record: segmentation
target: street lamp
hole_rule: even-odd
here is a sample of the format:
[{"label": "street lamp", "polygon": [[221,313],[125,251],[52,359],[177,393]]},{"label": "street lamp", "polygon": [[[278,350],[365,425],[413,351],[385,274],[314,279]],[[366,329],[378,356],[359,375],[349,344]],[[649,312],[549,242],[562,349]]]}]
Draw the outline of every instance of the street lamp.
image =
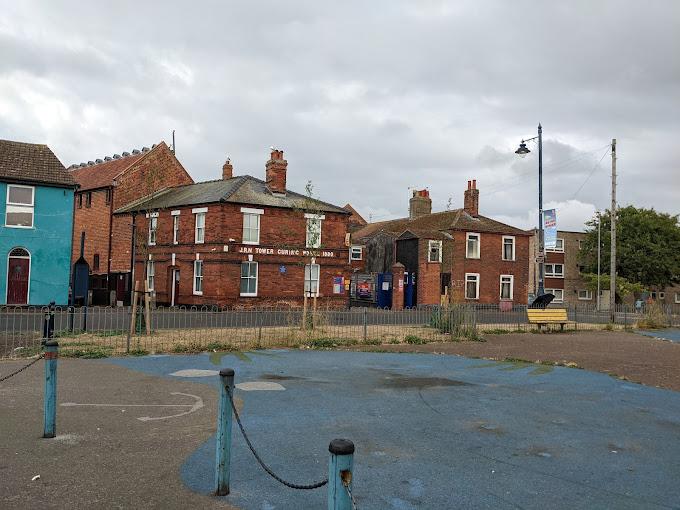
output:
[{"label": "street lamp", "polygon": [[514,152],[524,158],[530,151],[526,146],[525,142],[538,139],[539,157],[538,155],[539,167],[539,271],[538,296],[544,295],[543,274],[543,261],[544,257],[543,234],[543,220],[542,197],[542,127],[539,122],[538,129],[538,136],[522,140],[518,149],[518,150]]}]

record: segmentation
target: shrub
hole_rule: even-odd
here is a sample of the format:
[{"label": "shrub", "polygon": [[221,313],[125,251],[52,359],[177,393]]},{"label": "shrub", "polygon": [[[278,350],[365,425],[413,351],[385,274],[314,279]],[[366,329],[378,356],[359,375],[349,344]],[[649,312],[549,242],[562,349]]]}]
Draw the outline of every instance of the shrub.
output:
[{"label": "shrub", "polygon": [[411,344],[417,344],[419,345],[428,343],[428,341],[419,337],[415,335],[409,334],[410,335],[406,335],[405,339],[404,339],[406,343]]},{"label": "shrub", "polygon": [[664,311],[663,307],[657,304],[654,304],[648,307],[642,319],[638,321],[637,326],[642,329],[662,329],[669,326],[668,318]]}]

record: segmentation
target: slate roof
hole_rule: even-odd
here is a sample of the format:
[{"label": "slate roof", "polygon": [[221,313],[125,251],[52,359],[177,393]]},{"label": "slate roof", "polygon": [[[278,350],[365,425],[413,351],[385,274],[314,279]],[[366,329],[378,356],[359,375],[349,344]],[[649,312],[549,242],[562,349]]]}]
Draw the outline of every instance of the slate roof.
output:
[{"label": "slate roof", "polygon": [[116,178],[145,157],[152,152],[160,149],[164,142],[161,142],[150,150],[145,150],[137,154],[133,154],[108,161],[97,163],[83,167],[76,167],[70,170],[70,174],[81,184],[81,191],[96,189],[112,186]]},{"label": "slate roof", "polygon": [[473,217],[469,215],[462,209],[445,211],[422,216],[414,219],[404,218],[369,224],[353,234],[353,239],[364,240],[372,237],[380,232],[385,232],[398,238],[407,230],[418,237],[425,238],[438,239],[442,238],[442,232],[455,230],[459,231],[497,233],[515,235],[532,236],[530,232],[514,227],[483,216]]},{"label": "slate roof", "polygon": [[8,182],[43,184],[61,187],[77,187],[78,183],[69,173],[47,145],[26,143],[4,140],[0,140],[0,180]]},{"label": "slate roof", "polygon": [[[172,208],[176,207],[206,205],[212,203],[233,203],[263,207],[278,207],[291,209],[301,207],[308,197],[288,190],[285,196],[273,195],[266,186],[265,182],[248,175],[224,179],[197,183],[164,189],[155,194],[146,196],[139,200],[118,209],[114,213],[119,214]],[[314,200],[315,208],[322,212],[331,212],[345,214],[351,214],[349,210],[318,200]]]}]

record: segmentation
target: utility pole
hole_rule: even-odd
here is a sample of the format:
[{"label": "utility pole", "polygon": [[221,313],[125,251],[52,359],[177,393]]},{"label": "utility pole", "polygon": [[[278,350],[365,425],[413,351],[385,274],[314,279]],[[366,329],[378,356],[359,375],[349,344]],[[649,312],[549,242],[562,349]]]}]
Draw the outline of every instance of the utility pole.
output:
[{"label": "utility pole", "polygon": [[613,139],[611,148],[612,154],[612,195],[611,218],[611,255],[610,278],[610,319],[613,325],[615,321],[615,302],[616,280],[616,195],[616,139]]}]

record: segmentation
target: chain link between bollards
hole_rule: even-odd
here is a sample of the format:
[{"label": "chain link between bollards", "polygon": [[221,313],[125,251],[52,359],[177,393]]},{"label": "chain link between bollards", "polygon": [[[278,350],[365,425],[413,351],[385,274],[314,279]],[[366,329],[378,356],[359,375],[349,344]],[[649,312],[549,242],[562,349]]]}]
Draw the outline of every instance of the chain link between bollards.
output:
[{"label": "chain link between bollards", "polygon": [[44,358],[45,354],[43,353],[37,358],[31,362],[15,372],[4,377],[0,378],[0,382],[2,382],[6,380],[15,375],[16,375],[25,370],[36,363],[41,359]]},{"label": "chain link between bollards", "polygon": [[357,506],[350,489],[349,486],[349,482],[342,481],[344,482],[342,482],[343,485],[346,489],[352,504],[354,510],[357,510]]},{"label": "chain link between bollards", "polygon": [[237,422],[245,440],[254,456],[259,463],[268,474],[281,483],[286,486],[294,489],[309,490],[319,488],[327,484],[328,483],[328,479],[309,485],[297,485],[286,481],[279,477],[266,466],[257,453],[251,443],[240,420],[240,418],[235,406],[230,389],[227,385],[227,393]]}]

